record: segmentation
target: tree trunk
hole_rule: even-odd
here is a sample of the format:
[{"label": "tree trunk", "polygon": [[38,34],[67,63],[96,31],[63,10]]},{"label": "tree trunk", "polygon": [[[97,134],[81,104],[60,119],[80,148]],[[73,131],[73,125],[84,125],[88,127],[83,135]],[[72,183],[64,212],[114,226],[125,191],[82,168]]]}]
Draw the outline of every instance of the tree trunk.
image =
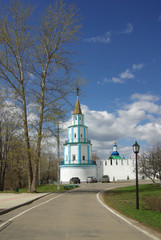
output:
[{"label": "tree trunk", "polygon": [[44,71],[44,74],[41,88],[41,92],[40,109],[39,124],[38,129],[37,144],[36,155],[36,159],[34,161],[34,166],[33,179],[31,191],[34,192],[38,191],[37,190],[38,176],[38,169],[40,160],[41,150],[42,131],[43,118],[44,106],[45,89],[45,83],[46,75],[46,71]]},{"label": "tree trunk", "polygon": [[1,121],[0,123],[0,191],[3,191],[2,181],[2,177],[3,165],[2,150],[2,134],[1,125]]},{"label": "tree trunk", "polygon": [[22,85],[22,92],[23,108],[23,119],[24,131],[26,147],[27,160],[28,176],[28,191],[31,192],[31,188],[33,177],[32,169],[31,156],[31,151],[29,138],[28,131],[27,114],[26,103],[24,87]]}]

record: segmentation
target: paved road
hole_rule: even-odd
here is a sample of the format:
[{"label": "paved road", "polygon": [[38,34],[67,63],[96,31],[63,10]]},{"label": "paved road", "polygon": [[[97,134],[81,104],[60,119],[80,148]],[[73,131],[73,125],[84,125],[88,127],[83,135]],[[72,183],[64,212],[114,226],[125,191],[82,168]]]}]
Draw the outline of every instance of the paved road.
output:
[{"label": "paved road", "polygon": [[123,221],[111,213],[102,205],[100,203],[97,198],[97,193],[106,188],[116,186],[116,184],[109,184],[93,183],[91,184],[82,184],[82,187],[64,194],[51,194],[37,201],[30,205],[23,207],[1,216],[1,221],[5,222],[4,228],[0,233],[0,239],[7,240],[11,239],[14,240],[27,240],[25,239],[34,240],[38,239],[47,240],[96,240],[94,239],[103,240],[141,240],[160,239],[158,238],[153,238],[146,235],[141,231]]}]

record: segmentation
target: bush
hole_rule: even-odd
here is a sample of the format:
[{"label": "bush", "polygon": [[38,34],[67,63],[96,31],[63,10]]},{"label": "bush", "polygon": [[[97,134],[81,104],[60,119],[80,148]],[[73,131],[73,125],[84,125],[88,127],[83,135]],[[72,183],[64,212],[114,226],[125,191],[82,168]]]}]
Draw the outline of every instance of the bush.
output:
[{"label": "bush", "polygon": [[161,196],[154,195],[152,196],[143,196],[142,199],[142,205],[143,209],[147,210],[158,211],[156,212],[161,212]]}]

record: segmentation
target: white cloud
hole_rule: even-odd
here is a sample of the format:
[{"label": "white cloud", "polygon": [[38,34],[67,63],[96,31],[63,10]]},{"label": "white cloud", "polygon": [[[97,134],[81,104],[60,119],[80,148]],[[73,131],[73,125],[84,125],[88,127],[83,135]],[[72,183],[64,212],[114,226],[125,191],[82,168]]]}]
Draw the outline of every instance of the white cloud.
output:
[{"label": "white cloud", "polygon": [[131,23],[127,23],[126,26],[126,28],[122,31],[120,33],[126,34],[134,32],[133,31],[133,25]]},{"label": "white cloud", "polygon": [[118,84],[116,83],[123,84],[126,82],[125,80],[134,78],[134,76],[129,69],[126,69],[125,71],[119,74],[119,77],[115,77],[109,78],[106,77],[102,80],[104,81],[97,81],[97,84],[102,85],[106,84],[107,83],[113,83]]},{"label": "white cloud", "polygon": [[[90,110],[86,105],[81,105],[82,111],[85,117],[85,125],[88,126],[88,136],[90,140],[91,138],[93,152],[99,156],[104,158],[108,157],[112,151],[113,144],[115,140],[118,141],[124,139],[128,141],[130,139],[134,140],[143,141],[150,145],[154,145],[158,143],[159,139],[161,139],[161,106],[155,103],[157,96],[150,95],[146,94],[135,94],[130,97],[133,101],[131,104],[125,105],[117,111],[117,115],[114,113],[110,113],[107,111],[100,111]],[[119,149],[119,153],[126,156],[130,154],[130,148],[132,152],[131,146],[123,146]],[[71,120],[68,121],[68,126],[72,125],[71,124]]]},{"label": "white cloud", "polygon": [[150,101],[155,102],[160,100],[161,98],[161,97],[155,95],[147,94],[136,94],[138,93],[134,94],[131,96],[132,101],[133,100],[146,101]]},{"label": "white cloud", "polygon": [[132,69],[135,70],[141,70],[144,66],[144,64],[140,63],[142,64],[133,64]]},{"label": "white cloud", "polygon": [[127,23],[126,26],[126,28],[122,31],[109,31],[104,34],[105,35],[100,35],[94,36],[87,38],[83,39],[84,42],[88,42],[91,43],[89,42],[98,43],[96,42],[101,43],[105,43],[107,44],[111,42],[111,39],[114,34],[128,34],[132,32],[133,30],[133,25],[131,23]]},{"label": "white cloud", "polygon": [[120,74],[120,78],[125,79],[130,79],[134,78],[134,75],[129,71],[131,70],[127,69],[125,71]]},{"label": "white cloud", "polygon": [[124,80],[121,79],[116,77],[111,77],[113,78],[109,79],[105,77],[103,81],[102,82],[98,82],[98,84],[104,85],[106,83],[111,83],[109,82],[116,83],[121,83],[119,84],[124,83]]},{"label": "white cloud", "polygon": [[104,81],[97,81],[97,84],[102,85],[104,85],[106,83],[117,83],[121,84],[126,83],[127,78],[128,79],[132,79],[136,76],[132,73],[132,71],[141,70],[144,66],[145,65],[141,63],[139,64],[134,64],[132,65],[132,69],[130,70],[131,69],[127,69],[123,72],[118,75],[120,77],[115,77],[115,76],[111,78],[108,78],[106,77],[102,80]]},{"label": "white cloud", "polygon": [[96,42],[103,43],[110,43],[111,39],[110,38],[111,33],[109,32],[105,33],[105,34],[101,36],[97,36],[84,39],[83,41],[87,42],[91,42],[96,43]]},{"label": "white cloud", "polygon": [[122,79],[114,77],[112,77],[112,82],[115,83],[124,83],[124,81]]}]

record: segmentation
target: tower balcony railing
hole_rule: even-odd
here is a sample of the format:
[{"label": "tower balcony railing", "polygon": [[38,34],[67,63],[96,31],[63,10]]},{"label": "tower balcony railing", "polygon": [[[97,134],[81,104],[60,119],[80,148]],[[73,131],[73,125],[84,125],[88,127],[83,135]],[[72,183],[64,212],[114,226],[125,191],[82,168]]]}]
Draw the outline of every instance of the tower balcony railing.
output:
[{"label": "tower balcony railing", "polygon": [[61,165],[91,165],[89,164],[94,165],[96,165],[96,161],[93,160],[85,161],[83,159],[81,163],[78,162],[78,160],[73,160],[75,161],[71,160],[69,164],[67,161],[61,161]]},{"label": "tower balcony railing", "polygon": [[85,143],[90,143],[91,145],[91,140],[82,138],[73,138],[73,142],[70,138],[70,140],[65,140],[65,144],[72,143],[79,143],[77,142],[82,143],[80,142]]}]

